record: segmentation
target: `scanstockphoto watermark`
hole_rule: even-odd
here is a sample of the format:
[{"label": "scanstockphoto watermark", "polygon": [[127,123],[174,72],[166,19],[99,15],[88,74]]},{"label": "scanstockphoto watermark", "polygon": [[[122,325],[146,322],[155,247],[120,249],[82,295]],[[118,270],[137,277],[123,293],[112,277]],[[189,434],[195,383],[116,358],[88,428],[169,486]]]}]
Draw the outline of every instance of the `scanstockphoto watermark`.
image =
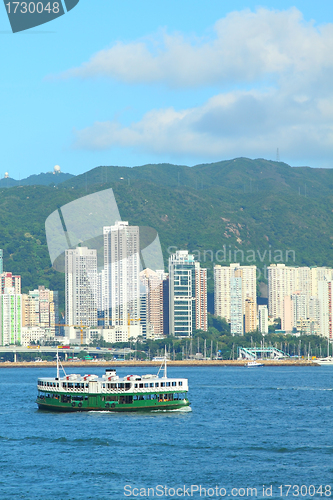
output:
[{"label": "scanstockphoto watermark", "polygon": [[291,484],[269,485],[264,484],[259,487],[224,487],[217,485],[213,486],[191,485],[186,485],[170,487],[167,485],[159,485],[152,487],[139,487],[128,485],[124,486],[124,497],[134,498],[138,497],[145,498],[157,497],[158,498],[219,498],[227,497],[238,498],[273,498],[281,497],[318,498],[332,497],[332,486],[328,484],[320,485],[309,484],[295,485]]},{"label": "scanstockphoto watermark", "polygon": [[[284,250],[272,248],[272,245],[269,245],[268,249],[251,249],[243,250],[231,245],[223,245],[221,249],[216,250],[208,249],[196,249],[188,252],[196,258],[194,259],[202,263],[210,262],[216,264],[229,263],[239,263],[247,265],[257,265],[261,263],[273,263],[271,264],[296,262],[296,252],[292,249],[284,249]],[[167,250],[169,255],[170,255],[181,249],[175,246],[169,246]]]},{"label": "scanstockphoto watermark", "polygon": [[258,497],[258,492],[257,488],[233,488],[229,489],[216,485],[214,487],[210,487],[199,485],[186,485],[171,487],[164,485],[159,485],[152,487],[135,487],[131,485],[124,485],[124,497],[142,497],[173,498],[199,497],[206,498],[218,498],[230,496],[235,497]]}]

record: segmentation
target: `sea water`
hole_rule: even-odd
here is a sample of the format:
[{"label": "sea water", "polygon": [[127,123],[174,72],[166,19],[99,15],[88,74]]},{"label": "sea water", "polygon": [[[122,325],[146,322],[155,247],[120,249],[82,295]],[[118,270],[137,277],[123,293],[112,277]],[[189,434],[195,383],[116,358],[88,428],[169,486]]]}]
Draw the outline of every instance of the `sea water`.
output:
[{"label": "sea water", "polygon": [[[279,498],[330,498],[333,487],[333,367],[323,367],[272,367],[256,368],[234,367],[169,367],[168,375],[189,378],[191,411],[180,411],[120,414],[104,412],[72,413],[54,413],[37,410],[36,402],[36,381],[39,376],[54,376],[55,370],[50,368],[0,368],[0,499],[77,500],[87,499],[101,500],[133,498]],[[139,375],[155,369],[119,367],[118,374],[122,376],[134,371]],[[94,367],[94,374],[103,375],[103,368]],[[88,370],[76,367],[75,372],[84,374]]]}]

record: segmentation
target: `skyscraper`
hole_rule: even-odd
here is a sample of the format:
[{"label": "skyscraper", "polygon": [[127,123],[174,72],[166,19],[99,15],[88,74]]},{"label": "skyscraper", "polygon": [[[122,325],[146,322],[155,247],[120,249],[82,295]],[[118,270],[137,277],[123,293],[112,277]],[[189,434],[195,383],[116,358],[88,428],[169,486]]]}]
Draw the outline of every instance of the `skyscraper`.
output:
[{"label": "skyscraper", "polygon": [[65,279],[66,323],[69,325],[76,325],[97,326],[97,293],[98,288],[97,269],[97,254],[96,250],[85,247],[78,247],[75,249],[66,250],[65,257]]},{"label": "skyscraper", "polygon": [[242,314],[245,315],[245,300],[250,297],[255,303],[257,302],[256,285],[256,266],[242,266],[238,263],[232,263],[229,267],[218,265],[214,266],[214,315],[224,318],[229,322],[231,321],[231,279],[235,277],[236,275],[242,279]]},{"label": "skyscraper", "polygon": [[207,329],[207,277],[206,270],[200,268],[200,264],[194,260],[194,256],[185,251],[178,251],[174,254],[170,255],[169,260],[169,329],[170,335],[187,336],[192,336],[193,329]]},{"label": "skyscraper", "polygon": [[195,320],[196,309],[195,304],[195,264],[194,257],[186,251],[178,251],[174,254],[170,255],[169,260],[169,302],[170,306],[169,315],[169,327],[170,335],[177,336],[186,336],[191,337]]},{"label": "skyscraper", "polygon": [[242,303],[242,277],[236,275],[230,279],[230,311],[231,335],[244,335],[244,319]]},{"label": "skyscraper", "polygon": [[265,335],[266,334],[268,334],[268,309],[266,305],[259,305],[258,307],[259,327],[259,332]]},{"label": "skyscraper", "polygon": [[139,226],[129,226],[127,221],[117,221],[114,226],[107,226],[103,228],[104,240],[104,261],[105,283],[102,300],[105,317],[105,323],[113,326],[120,325],[131,330],[133,334],[138,328],[131,327],[140,327],[139,321],[140,315],[140,249]]},{"label": "skyscraper", "polygon": [[149,337],[150,331],[153,332],[152,337],[160,337],[163,333],[163,282],[160,276],[155,272],[150,269],[146,269],[140,272],[140,278],[145,287],[146,295],[146,308],[147,336]]},{"label": "skyscraper", "polygon": [[0,345],[14,344],[21,343],[22,315],[22,295],[16,293],[14,287],[9,288],[5,288],[3,293],[0,296]]},{"label": "skyscraper", "polygon": [[195,262],[195,287],[196,309],[196,323],[195,328],[201,330],[206,331],[208,330],[207,307],[207,269],[200,267],[200,262]]}]

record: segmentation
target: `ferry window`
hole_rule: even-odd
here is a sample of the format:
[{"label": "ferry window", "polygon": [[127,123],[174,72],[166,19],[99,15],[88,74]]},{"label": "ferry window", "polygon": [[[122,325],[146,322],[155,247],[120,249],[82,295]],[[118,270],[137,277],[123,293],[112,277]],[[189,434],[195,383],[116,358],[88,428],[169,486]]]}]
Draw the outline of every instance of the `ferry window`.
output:
[{"label": "ferry window", "polygon": [[148,388],[149,386],[148,382],[147,384],[146,382],[144,385],[145,388]]},{"label": "ferry window", "polygon": [[112,383],[111,385],[111,389],[116,389],[117,385],[118,384]]},{"label": "ferry window", "polygon": [[135,402],[138,398],[138,396],[134,395],[133,398],[133,399]]},{"label": "ferry window", "polygon": [[182,386],[183,385],[181,380],[180,382],[179,380],[179,386]]},{"label": "ferry window", "polygon": [[63,383],[63,388],[67,388],[67,383]]},{"label": "ferry window", "polygon": [[102,396],[101,400],[102,398],[102,401],[105,401],[105,396]]},{"label": "ferry window", "polygon": [[124,389],[124,383],[119,383],[118,386],[118,388],[123,389]]},{"label": "ferry window", "polygon": [[155,387],[159,387],[159,383],[155,383]]},{"label": "ferry window", "polygon": [[86,383],[85,386],[87,389],[89,387],[89,383]]},{"label": "ferry window", "polygon": [[129,383],[125,383],[125,389],[128,390],[130,389],[131,384]]},{"label": "ferry window", "polygon": [[139,388],[143,388],[143,384],[141,382],[139,385]]},{"label": "ferry window", "polygon": [[149,385],[150,387],[154,387],[154,383],[150,383]]},{"label": "ferry window", "polygon": [[135,384],[135,388],[138,388],[138,384]]},{"label": "ferry window", "polygon": [[49,386],[49,382],[47,382],[47,386]]},{"label": "ferry window", "polygon": [[103,382],[102,387],[105,388],[105,383],[104,384]]},{"label": "ferry window", "polygon": [[165,382],[161,382],[161,387],[165,387]]},{"label": "ferry window", "polygon": [[176,382],[172,382],[172,386],[176,386]]},{"label": "ferry window", "polygon": [[156,399],[157,397],[157,395],[156,394],[152,394],[151,397],[151,399]]},{"label": "ferry window", "polygon": [[56,385],[57,387],[58,388],[59,388],[59,384],[58,381]]},{"label": "ferry window", "polygon": [[166,386],[169,387],[170,386],[170,382],[166,382]]}]

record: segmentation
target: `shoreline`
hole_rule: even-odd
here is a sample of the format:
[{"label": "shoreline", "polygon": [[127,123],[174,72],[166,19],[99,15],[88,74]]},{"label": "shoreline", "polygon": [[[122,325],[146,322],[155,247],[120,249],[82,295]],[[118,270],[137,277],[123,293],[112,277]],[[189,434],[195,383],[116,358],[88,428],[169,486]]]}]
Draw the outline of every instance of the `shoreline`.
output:
[{"label": "shoreline", "polygon": [[[113,361],[77,361],[73,362],[69,361],[63,361],[62,364],[65,367],[87,367],[91,368],[95,366],[100,367],[150,367],[148,366],[159,367],[162,362],[150,361]],[[196,366],[200,367],[205,366],[222,366],[226,367],[239,366],[244,366],[248,362],[245,360],[209,360],[205,361],[201,360],[185,360],[183,361],[168,361],[167,363],[168,367],[173,366]],[[279,361],[273,360],[258,360],[266,366],[272,366],[276,367],[287,366],[308,367],[312,366],[321,367],[313,360],[283,360]],[[0,368],[33,368],[56,367],[56,361],[28,362],[4,362],[0,363]]]}]

